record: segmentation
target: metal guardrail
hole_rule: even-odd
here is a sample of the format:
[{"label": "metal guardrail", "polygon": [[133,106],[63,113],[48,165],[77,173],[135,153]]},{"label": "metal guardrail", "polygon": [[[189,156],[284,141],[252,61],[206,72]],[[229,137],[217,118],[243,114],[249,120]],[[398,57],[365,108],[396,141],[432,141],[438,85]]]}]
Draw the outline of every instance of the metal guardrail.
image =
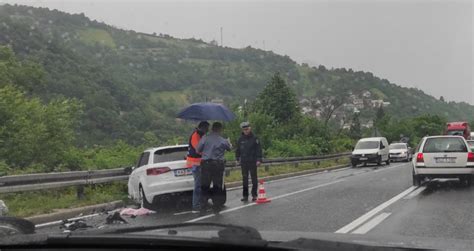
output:
[{"label": "metal guardrail", "polygon": [[[88,185],[127,180],[128,179],[131,168],[117,168],[113,169],[82,171],[60,172],[54,173],[44,173],[20,175],[16,175],[0,177],[0,194],[5,193],[9,193],[29,191],[35,191],[47,189],[67,187],[74,186],[78,186],[78,197],[80,197],[84,186]],[[295,164],[311,162],[319,163],[319,161],[337,159],[350,156],[350,153],[339,153],[327,155],[317,156],[294,157],[265,159],[262,164],[266,170],[271,166],[289,164]],[[229,175],[230,171],[241,167],[234,161],[226,163],[226,175]]]}]

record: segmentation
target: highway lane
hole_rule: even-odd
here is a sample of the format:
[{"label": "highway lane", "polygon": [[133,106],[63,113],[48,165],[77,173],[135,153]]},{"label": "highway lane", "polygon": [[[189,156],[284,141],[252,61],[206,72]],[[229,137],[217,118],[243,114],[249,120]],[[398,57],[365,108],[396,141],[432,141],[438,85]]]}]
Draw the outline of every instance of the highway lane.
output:
[{"label": "highway lane", "polygon": [[[362,214],[411,186],[411,174],[409,165],[401,163],[375,169],[375,167],[347,168],[339,170],[284,179],[266,183],[267,195],[274,201],[264,205],[244,204],[240,202],[241,190],[235,189],[228,192],[228,202],[224,211],[218,216],[211,215],[203,217],[187,212],[168,212],[134,218],[125,218],[129,222],[128,226],[133,226],[152,223],[157,224],[168,224],[193,221],[230,223],[253,226],[260,230],[284,230],[332,232],[347,224]],[[106,214],[87,219],[88,224],[94,227],[108,228],[116,226],[105,225]],[[62,231],[58,226],[54,226],[40,229],[39,232],[55,232]]]},{"label": "highway lane", "polygon": [[417,196],[409,197],[399,201],[392,206],[384,210],[385,213],[390,213],[389,217],[368,233],[375,235],[385,235],[392,234],[404,236],[413,236],[452,239],[474,240],[474,187],[467,187],[462,185],[456,180],[434,180],[422,187],[420,192]]},{"label": "highway lane", "polygon": [[[259,230],[270,231],[300,231],[323,232],[334,232],[368,211],[410,187],[411,187],[411,175],[410,166],[406,164],[394,164],[375,170],[370,167],[346,170],[331,174],[312,175],[282,182],[276,182],[267,186],[269,198],[276,198],[269,204],[249,206],[228,213],[224,211],[221,215],[201,220],[208,222],[230,223],[251,226]],[[290,194],[296,191],[303,191],[295,194]],[[290,193],[289,197],[284,195]]]}]

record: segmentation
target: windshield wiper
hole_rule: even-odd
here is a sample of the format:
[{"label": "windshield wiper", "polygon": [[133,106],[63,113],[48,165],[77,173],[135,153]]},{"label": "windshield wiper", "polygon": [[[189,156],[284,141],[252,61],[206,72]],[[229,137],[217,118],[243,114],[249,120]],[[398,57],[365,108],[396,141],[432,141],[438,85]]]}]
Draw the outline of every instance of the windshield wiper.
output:
[{"label": "windshield wiper", "polygon": [[131,227],[120,228],[114,229],[107,231],[101,233],[108,234],[113,234],[132,233],[163,229],[181,228],[188,227],[198,226],[205,227],[220,227],[224,229],[218,232],[219,238],[228,239],[226,238],[235,239],[241,239],[262,240],[260,233],[254,228],[246,226],[241,226],[229,224],[213,223],[182,223],[174,224],[158,225]]}]

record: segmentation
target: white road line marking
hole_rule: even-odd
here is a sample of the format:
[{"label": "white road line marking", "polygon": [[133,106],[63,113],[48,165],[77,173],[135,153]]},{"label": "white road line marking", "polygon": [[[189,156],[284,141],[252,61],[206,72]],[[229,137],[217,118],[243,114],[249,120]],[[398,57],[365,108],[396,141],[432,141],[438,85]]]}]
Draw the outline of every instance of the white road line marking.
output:
[{"label": "white road line marking", "polygon": [[174,213],[173,215],[177,216],[175,215],[180,215],[189,214],[193,212],[191,211],[184,211],[182,212]]},{"label": "white road line marking", "polygon": [[383,221],[385,219],[392,214],[390,213],[382,213],[380,214],[360,227],[351,233],[354,234],[365,234],[368,232]]},{"label": "white road line marking", "polygon": [[422,187],[417,187],[419,188],[415,190],[411,193],[404,197],[404,199],[411,199],[415,197],[425,190],[427,188],[424,186]]},{"label": "white road line marking", "polygon": [[[344,179],[341,179],[318,185],[304,189],[281,195],[269,198],[273,201],[293,195],[304,192],[330,185],[344,181]],[[239,210],[243,208],[244,208],[256,205],[257,204],[253,202],[248,204],[247,204],[221,211],[220,214],[230,213],[231,212]],[[199,217],[185,222],[188,223],[195,222],[210,218],[214,216],[215,216],[215,214],[212,214],[200,217]]]},{"label": "white road line marking", "polygon": [[381,204],[365,214],[358,218],[352,222],[336,231],[335,233],[347,233],[349,232],[363,223],[384,209],[402,198],[417,188],[418,187],[412,186],[407,189],[389,200]]}]

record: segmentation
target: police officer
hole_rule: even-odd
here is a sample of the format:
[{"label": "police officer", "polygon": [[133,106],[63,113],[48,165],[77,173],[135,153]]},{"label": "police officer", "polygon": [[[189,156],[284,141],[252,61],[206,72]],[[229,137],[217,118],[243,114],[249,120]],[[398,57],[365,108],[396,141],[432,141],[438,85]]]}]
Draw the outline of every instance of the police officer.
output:
[{"label": "police officer", "polygon": [[[198,145],[197,150],[202,153],[201,168],[201,204],[200,213],[201,215],[205,214],[205,205],[207,205],[207,201],[212,195],[213,206],[214,213],[219,213],[224,203],[224,181],[223,179],[225,166],[224,155],[225,151],[231,151],[231,145],[229,141],[221,136],[223,126],[219,121],[212,124],[211,133],[210,133],[201,139]],[[210,185],[212,181],[213,187],[211,194]]]},{"label": "police officer", "polygon": [[252,201],[256,201],[257,197],[257,188],[258,184],[257,171],[257,166],[259,166],[262,160],[262,150],[260,142],[258,138],[252,133],[251,128],[249,122],[244,122],[240,124],[242,130],[242,134],[238,140],[236,148],[236,159],[241,165],[242,176],[243,182],[243,198],[240,200],[247,203],[249,194],[248,189],[248,182],[249,172],[251,177],[252,183],[252,189],[251,193],[252,197]]},{"label": "police officer", "polygon": [[192,168],[192,170],[194,181],[194,187],[192,201],[192,208],[193,212],[197,212],[199,210],[200,206],[201,184],[200,180],[201,180],[200,176],[201,170],[200,172],[201,155],[196,149],[198,144],[201,139],[207,132],[209,128],[209,123],[206,121],[201,121],[197,127],[191,135],[188,144],[189,144],[188,153],[186,160],[186,167]]}]

